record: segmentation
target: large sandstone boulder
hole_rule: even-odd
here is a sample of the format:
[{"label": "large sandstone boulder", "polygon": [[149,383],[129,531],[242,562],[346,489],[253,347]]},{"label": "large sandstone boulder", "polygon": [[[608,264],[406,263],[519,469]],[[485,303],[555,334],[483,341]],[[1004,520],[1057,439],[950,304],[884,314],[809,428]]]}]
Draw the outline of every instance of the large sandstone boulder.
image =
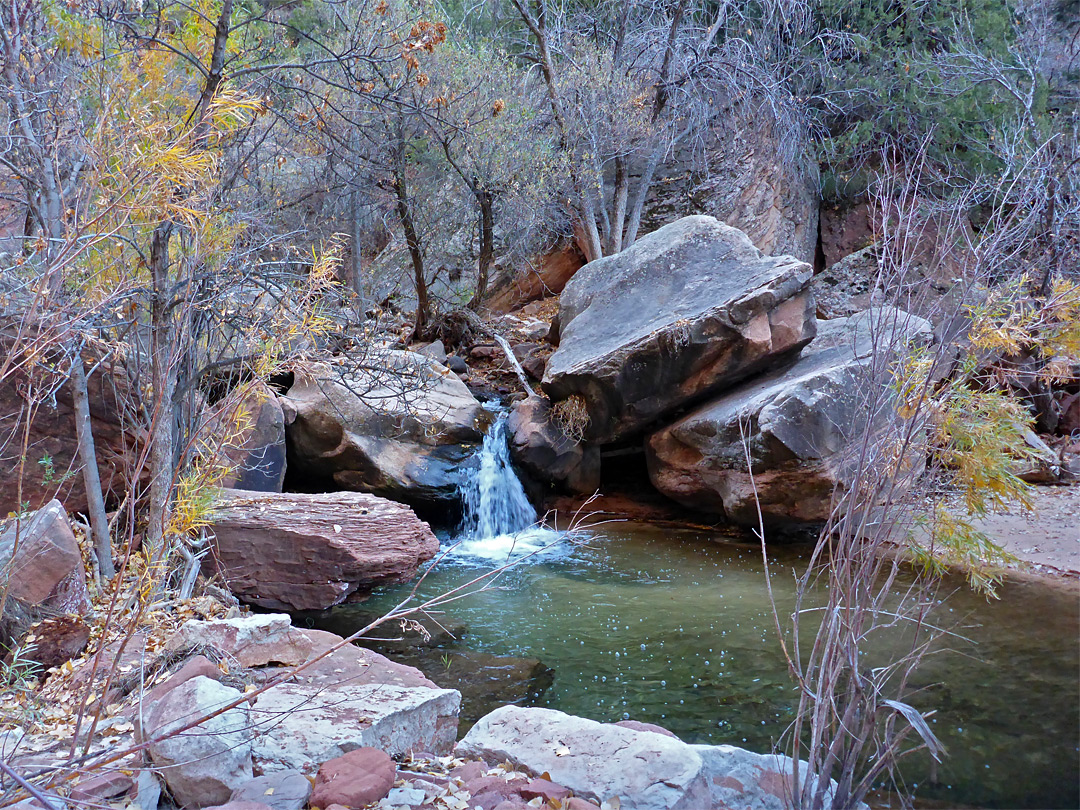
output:
[{"label": "large sandstone boulder", "polygon": [[283,399],[291,473],[341,489],[370,492],[419,505],[455,502],[465,463],[473,453],[491,417],[460,379],[445,367],[422,355],[401,351],[376,352],[360,366],[347,371],[316,365],[298,370],[295,382]]},{"label": "large sandstone boulder", "polygon": [[185,731],[180,730],[199,717],[209,714],[241,697],[242,692],[205,677],[195,677],[172,690],[152,706],[144,706],[142,733],[148,741],[159,738],[148,746],[150,758],[163,777],[178,806],[195,808],[219,805],[229,800],[232,792],[253,778],[251,738],[252,731],[247,704],[242,703]]},{"label": "large sandstone boulder", "polygon": [[245,667],[263,666],[272,663],[287,665],[298,665],[307,661],[312,654],[313,644],[301,630],[292,627],[290,617],[283,614],[254,614],[239,617],[206,621],[194,619],[187,620],[166,642],[166,649],[172,652],[195,648],[212,647]]},{"label": "large sandstone boulder", "polygon": [[641,723],[637,729],[623,724],[604,724],[547,709],[503,706],[482,718],[456,746],[455,755],[505,762],[537,775],[546,773],[552,781],[573,791],[576,796],[600,803],[618,798],[622,810],[728,810],[732,808],[753,808],[757,810],[782,810],[790,806],[792,759],[783,755],[761,755],[732,746],[688,745],[664,730]]},{"label": "large sandstone boulder", "polygon": [[[456,690],[440,689],[415,668],[395,663],[375,652],[347,644],[298,673],[294,678],[260,695],[252,715],[260,730],[254,744],[254,760],[264,773],[295,769],[312,774],[322,763],[361,747],[375,747],[393,756],[424,752],[441,755],[449,752],[456,739],[461,696]],[[343,639],[331,633],[303,630],[313,645],[312,657],[320,655]],[[260,672],[269,679],[282,671],[272,668]]]},{"label": "large sandstone boulder", "polygon": [[281,492],[286,470],[285,426],[283,409],[274,392],[265,383],[257,383],[233,391],[220,402],[208,407],[196,438],[199,448],[205,448],[215,460],[227,466],[229,470],[221,485],[229,488],[254,491]]},{"label": "large sandstone boulder", "polygon": [[619,797],[623,810],[698,810],[709,807],[709,788],[703,775],[701,757],[682,741],[661,735],[600,723],[547,709],[504,706],[481,718],[455,748],[455,755],[510,763],[536,775],[549,774],[552,781],[571,789],[576,795],[598,802]]},{"label": "large sandstone boulder", "polygon": [[0,585],[8,596],[32,611],[43,610],[53,613],[83,613],[90,606],[81,552],[61,502],[55,499],[31,515],[10,521],[0,536]]},{"label": "large sandstone boulder", "polygon": [[600,486],[600,452],[598,447],[585,444],[567,436],[563,428],[552,418],[550,402],[542,397],[534,396],[518,402],[513,407],[508,418],[507,427],[510,439],[510,452],[515,464],[536,481],[557,486],[578,494],[593,494]]},{"label": "large sandstone boulder", "polygon": [[762,369],[806,345],[815,333],[813,299],[806,289],[812,272],[809,265],[790,257],[765,257],[742,232],[706,216],[691,216],[649,234],[624,252],[589,263],[568,283],[560,301],[560,345],[548,363],[542,386],[555,403],[576,394],[584,398],[589,416],[588,440],[605,443],[635,434],[672,411]]},{"label": "large sandstone boulder", "polygon": [[[794,363],[728,391],[650,437],[646,448],[651,481],[661,492],[690,507],[725,514],[732,522],[757,526],[757,494],[766,525],[778,526],[822,522],[830,514],[834,489],[844,486],[846,466],[854,446],[868,429],[887,417],[888,408],[879,408],[871,423],[867,399],[876,387],[886,385],[888,343],[895,350],[913,342],[929,342],[933,330],[927,321],[892,308],[879,308],[847,318],[818,322],[818,336]],[[753,476],[747,467],[746,436]],[[875,338],[881,348],[874,354]]]},{"label": "large sandstone boulder", "polygon": [[223,489],[211,523],[216,562],[233,592],[245,602],[281,611],[316,610],[364,597],[378,585],[408,580],[415,575],[419,565],[435,555],[439,543],[426,523],[420,520],[409,507],[371,495],[353,492],[317,494],[256,493]]}]

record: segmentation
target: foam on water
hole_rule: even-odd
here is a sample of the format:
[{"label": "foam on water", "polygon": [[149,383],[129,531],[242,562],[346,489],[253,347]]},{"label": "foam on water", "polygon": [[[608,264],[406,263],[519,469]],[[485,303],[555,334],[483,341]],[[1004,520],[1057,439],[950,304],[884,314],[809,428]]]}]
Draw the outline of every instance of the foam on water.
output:
[{"label": "foam on water", "polygon": [[506,429],[506,415],[501,413],[489,431],[477,455],[479,464],[462,486],[461,495],[464,508],[464,517],[458,533],[450,542],[449,557],[500,564],[532,555],[548,557],[559,542],[561,534],[538,525],[538,516],[513,468],[510,458]]}]

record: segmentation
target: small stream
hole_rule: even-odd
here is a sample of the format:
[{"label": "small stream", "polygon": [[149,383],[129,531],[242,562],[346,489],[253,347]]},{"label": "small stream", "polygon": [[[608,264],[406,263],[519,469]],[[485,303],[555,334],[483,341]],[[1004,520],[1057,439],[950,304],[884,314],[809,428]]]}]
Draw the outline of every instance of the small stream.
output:
[{"label": "small stream", "polygon": [[[572,543],[545,529],[528,529],[534,517],[505,458],[499,459],[500,424],[480,468],[470,514],[446,560],[423,582],[422,595],[440,594],[515,555],[534,554],[500,577],[496,587],[457,603],[442,621],[455,635],[433,648],[391,647],[385,650],[421,667],[441,685],[467,687],[462,728],[506,700],[548,707],[602,721],[630,718],[661,724],[688,742],[733,744],[767,752],[791,721],[795,695],[776,639],[759,550],[708,534],[625,522],[590,528],[583,543]],[[1060,808],[1080,805],[1080,701],[1077,678],[1080,661],[1080,625],[1076,596],[1039,585],[1011,584],[1001,588],[998,602],[973,595],[960,580],[946,582],[937,621],[963,638],[950,638],[948,649],[928,658],[918,673],[919,709],[938,709],[932,728],[950,752],[932,781],[928,758],[913,758],[903,767],[903,779],[920,798],[986,808]],[[773,552],[773,586],[782,616],[793,603],[794,574],[803,564],[805,549],[778,546]],[[403,589],[395,587],[364,604],[339,608],[320,625],[346,633],[401,598]],[[526,688],[508,692],[497,688],[510,677],[526,682]],[[889,655],[889,643],[870,654]]]}]

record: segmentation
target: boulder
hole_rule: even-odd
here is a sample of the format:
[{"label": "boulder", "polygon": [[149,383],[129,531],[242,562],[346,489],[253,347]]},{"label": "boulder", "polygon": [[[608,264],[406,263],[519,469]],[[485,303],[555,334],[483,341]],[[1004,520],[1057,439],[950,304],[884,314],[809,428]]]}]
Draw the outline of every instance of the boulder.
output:
[{"label": "boulder", "polygon": [[394,784],[396,773],[396,766],[389,756],[381,750],[366,747],[354,750],[326,762],[319,767],[311,797],[311,804],[316,807],[326,807],[337,804],[349,808],[360,809],[379,801],[389,793]]},{"label": "boulder", "polygon": [[457,745],[455,754],[462,757],[479,757],[498,762],[506,761],[536,775],[547,774],[551,781],[570,789],[578,796],[598,802],[619,796],[623,810],[700,810],[709,806],[709,790],[700,756],[683,742],[657,734],[636,731],[572,716],[554,710],[508,706],[498,709],[481,719]]},{"label": "boulder", "polygon": [[309,660],[314,645],[303,632],[292,627],[290,616],[281,614],[257,614],[233,618],[205,621],[190,619],[167,640],[166,649],[172,651],[195,647],[211,647],[235,660],[243,667],[255,667],[273,663],[288,665],[297,665]]},{"label": "boulder", "polygon": [[510,438],[510,449],[512,460],[534,480],[559,486],[573,493],[591,494],[599,488],[601,467],[599,448],[576,441],[569,437],[552,417],[550,403],[546,398],[534,396],[515,403],[508,418],[507,427]]},{"label": "boulder", "polygon": [[[548,709],[503,707],[482,718],[454,749],[457,757],[487,757],[489,761],[505,762],[542,777],[522,790],[522,795],[566,799],[560,786],[571,789],[578,798],[598,804],[617,797],[622,810],[726,810],[730,808],[752,808],[756,810],[782,810],[790,806],[792,759],[783,755],[762,755],[729,745],[690,745],[672,737],[646,730],[637,730],[614,724],[603,724]],[[826,807],[835,782],[826,793]]]},{"label": "boulder", "polygon": [[168,679],[151,689],[143,700],[149,705],[153,705],[162,700],[168,692],[196,677],[205,677],[215,680],[220,680],[222,673],[218,666],[202,655],[195,655],[186,661],[170,675]]},{"label": "boulder", "polygon": [[42,609],[59,613],[84,613],[90,606],[81,552],[60,500],[53,499],[47,505],[27,516],[10,521],[0,536],[0,577],[7,588],[6,594],[31,609]]},{"label": "boulder", "polygon": [[[728,391],[651,436],[646,446],[650,478],[658,490],[684,505],[705,511],[720,512],[736,524],[758,525],[756,493],[766,525],[777,527],[822,522],[830,515],[834,490],[843,491],[849,453],[867,428],[874,429],[887,418],[888,407],[878,408],[873,424],[869,421],[867,398],[885,383],[886,354],[873,355],[874,333],[897,349],[910,343],[931,341],[932,329],[927,321],[892,308],[879,308],[847,318],[819,322],[817,338],[795,362]],[[753,475],[748,471],[744,435],[748,438]]]},{"label": "boulder", "polygon": [[[223,804],[229,800],[233,791],[253,778],[251,741],[252,729],[247,706],[242,703],[189,729],[150,743],[148,751],[154,766],[162,775],[178,805],[197,808]],[[167,693],[162,700],[151,706],[143,706],[142,738],[151,739],[180,729],[199,716],[209,713],[241,697],[242,692],[205,677],[195,677]]]},{"label": "boulder", "polygon": [[370,492],[414,504],[429,505],[456,503],[464,467],[482,438],[491,416],[460,379],[446,367],[420,354],[386,349],[348,370],[313,365],[297,370],[294,384],[283,399],[291,474],[345,490]]},{"label": "boulder", "polygon": [[[759,754],[729,745],[690,745],[691,749],[701,757],[714,808],[752,808],[756,810],[787,810],[792,807],[792,759],[782,754]],[[831,807],[831,798],[836,782],[831,782],[825,793],[823,807]],[[867,806],[861,802],[855,810],[867,810]],[[806,767],[804,762],[799,774],[805,777]]]},{"label": "boulder", "polygon": [[[306,668],[288,682],[271,688],[259,696],[252,715],[260,730],[254,744],[254,759],[264,774],[293,769],[310,774],[324,762],[361,747],[375,747],[395,756],[412,752],[447,753],[455,743],[461,698],[457,691],[440,689],[415,668],[397,664],[374,652],[349,644],[328,655],[326,651],[343,640],[337,635],[307,629],[303,632],[313,643],[313,657],[323,655],[320,661]],[[274,677],[280,670],[259,670],[265,678]]]},{"label": "boulder", "polygon": [[307,806],[312,790],[312,785],[309,779],[297,770],[287,770],[260,776],[234,790],[229,802],[261,802],[273,810],[302,810]]},{"label": "boulder", "polygon": [[560,344],[548,363],[542,386],[554,403],[576,394],[584,399],[589,419],[588,440],[604,443],[631,436],[675,410],[761,370],[803,347],[815,335],[814,302],[806,288],[812,273],[810,265],[790,257],[765,257],[742,232],[707,216],[691,216],[651,233],[620,254],[593,261],[576,274],[562,294],[559,313]]},{"label": "boulder", "polygon": [[90,627],[79,617],[74,615],[65,615],[44,620],[31,628],[30,633],[23,642],[20,658],[35,662],[45,669],[61,666],[66,662],[75,658],[85,650],[89,642],[91,633]]},{"label": "boulder", "polygon": [[223,489],[211,523],[216,562],[234,594],[245,602],[272,609],[290,611],[324,609],[350,599],[365,597],[375,586],[407,580],[415,575],[420,564],[435,555],[439,543],[425,522],[420,521],[409,507],[373,495],[345,492],[312,495],[304,494],[255,493]]},{"label": "boulder", "polygon": [[215,405],[207,407],[197,440],[212,451],[212,457],[230,469],[220,485],[228,488],[253,491],[281,492],[286,470],[286,454],[284,412],[274,392],[265,383],[258,382],[235,390]]},{"label": "boulder", "polygon": [[814,276],[812,282],[812,287],[817,309],[817,317],[824,320],[847,317],[870,308],[872,303],[879,303],[883,295],[877,285],[879,273],[877,248],[870,246],[849,255]]},{"label": "boulder", "polygon": [[[8,444],[0,450],[0,519],[12,512],[21,513],[25,502],[36,508],[56,497],[71,514],[87,513],[87,501],[78,453],[73,402],[69,385],[64,381],[57,389],[55,396],[41,403],[34,411],[27,438],[26,465],[20,463],[21,453]],[[89,405],[100,479],[106,495],[121,500],[127,488],[122,471],[132,466],[137,455],[135,431],[126,432],[125,404],[137,398],[127,383],[127,373],[107,360],[100,362],[94,357],[87,365]],[[0,437],[18,436],[20,444],[23,438],[26,380],[20,371],[13,371],[0,380]],[[10,337],[0,336],[0,358],[11,350]],[[38,380],[35,390],[46,390],[51,382]],[[21,472],[22,482],[21,496],[16,484]]]}]

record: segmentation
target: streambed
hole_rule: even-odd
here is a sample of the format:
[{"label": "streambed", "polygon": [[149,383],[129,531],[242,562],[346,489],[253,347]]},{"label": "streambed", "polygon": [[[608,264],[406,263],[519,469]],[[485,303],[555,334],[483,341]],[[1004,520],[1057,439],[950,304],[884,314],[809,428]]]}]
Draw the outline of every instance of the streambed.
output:
[{"label": "streambed", "polygon": [[[502,576],[497,587],[454,604],[446,621],[465,629],[421,662],[430,677],[446,687],[468,678],[496,679],[498,666],[477,654],[538,659],[553,671],[537,688],[522,690],[518,700],[604,721],[629,718],[662,724],[689,742],[735,744],[766,752],[791,721],[795,696],[776,637],[759,552],[752,546],[723,542],[702,533],[626,523],[593,528],[583,546],[562,542]],[[952,637],[949,651],[930,657],[919,671],[919,709],[937,708],[932,727],[950,753],[932,781],[928,757],[909,761],[902,775],[919,797],[972,806],[1029,808],[1076,807],[1080,801],[1078,754],[1080,637],[1077,596],[1030,583],[1003,586],[997,602],[970,593],[959,580],[948,583],[938,620],[969,641]],[[433,596],[467,581],[505,557],[511,546],[504,538],[461,547],[428,576],[419,591]],[[796,548],[775,549],[773,588],[783,615],[793,602],[793,570],[802,566],[803,552]],[[362,606],[337,608],[329,621],[337,632],[355,629],[371,611],[388,609],[408,592],[401,587],[386,590]],[[463,727],[493,707],[482,696],[465,699]],[[538,546],[549,538],[531,538]]]}]

